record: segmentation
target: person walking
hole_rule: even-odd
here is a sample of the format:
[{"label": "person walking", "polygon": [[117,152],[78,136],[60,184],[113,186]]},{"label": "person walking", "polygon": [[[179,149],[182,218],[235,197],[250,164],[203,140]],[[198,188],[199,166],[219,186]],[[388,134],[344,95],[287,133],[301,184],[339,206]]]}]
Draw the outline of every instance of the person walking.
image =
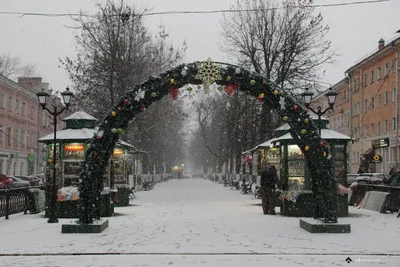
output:
[{"label": "person walking", "polygon": [[274,165],[270,164],[265,171],[262,171],[260,185],[261,183],[260,193],[262,200],[262,207],[264,215],[268,214],[275,215],[275,201],[276,197],[275,194],[275,190],[276,186],[281,187],[282,185],[278,178],[277,171]]}]

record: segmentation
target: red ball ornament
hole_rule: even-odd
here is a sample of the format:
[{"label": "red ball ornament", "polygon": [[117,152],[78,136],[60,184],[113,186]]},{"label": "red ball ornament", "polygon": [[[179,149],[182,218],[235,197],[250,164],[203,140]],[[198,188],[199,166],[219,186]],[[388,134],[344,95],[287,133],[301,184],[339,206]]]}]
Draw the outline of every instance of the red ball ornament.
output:
[{"label": "red ball ornament", "polygon": [[144,107],[146,106],[142,104],[140,107],[143,112],[146,108]]},{"label": "red ball ornament", "polygon": [[234,94],[237,89],[237,87],[233,84],[228,84],[224,89],[226,93],[230,95]]},{"label": "red ball ornament", "polygon": [[294,105],[293,109],[294,111],[298,111],[299,107],[298,105]]},{"label": "red ball ornament", "polygon": [[124,99],[124,103],[125,105],[129,104],[129,100],[128,99]]},{"label": "red ball ornament", "polygon": [[120,111],[121,109],[121,107],[118,107],[117,110]]},{"label": "red ball ornament", "polygon": [[98,139],[102,139],[104,137],[102,136],[97,136]]},{"label": "red ball ornament", "polygon": [[319,145],[320,145],[321,149],[323,147],[325,147],[325,143],[321,141]]},{"label": "red ball ornament", "polygon": [[169,86],[169,93],[173,99],[174,100],[176,100],[179,92],[179,88],[171,86],[170,88]]},{"label": "red ball ornament", "polygon": [[259,97],[256,99],[260,102],[263,100],[261,99],[263,98]]}]

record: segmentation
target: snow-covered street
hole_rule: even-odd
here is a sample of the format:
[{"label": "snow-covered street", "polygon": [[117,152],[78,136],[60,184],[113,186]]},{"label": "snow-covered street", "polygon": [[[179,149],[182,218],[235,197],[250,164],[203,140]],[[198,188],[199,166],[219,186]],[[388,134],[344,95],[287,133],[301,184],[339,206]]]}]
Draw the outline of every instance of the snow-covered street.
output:
[{"label": "snow-covered street", "polygon": [[[295,266],[299,265],[316,266],[365,266],[373,264],[381,264],[385,266],[400,266],[400,220],[393,214],[384,214],[350,208],[351,216],[339,221],[352,223],[352,234],[311,234],[299,227],[299,219],[267,215],[263,215],[258,201],[251,195],[242,195],[238,192],[206,180],[198,179],[174,180],[156,185],[152,191],[138,192],[130,207],[116,208],[116,216],[109,218],[110,226],[101,234],[61,234],[61,224],[72,220],[63,218],[59,224],[47,224],[43,214],[35,215],[12,215],[9,220],[0,220],[0,241],[2,245],[0,251],[0,266],[189,266],[193,265],[212,266],[267,266]],[[348,256],[354,261],[348,264],[345,260]]]}]

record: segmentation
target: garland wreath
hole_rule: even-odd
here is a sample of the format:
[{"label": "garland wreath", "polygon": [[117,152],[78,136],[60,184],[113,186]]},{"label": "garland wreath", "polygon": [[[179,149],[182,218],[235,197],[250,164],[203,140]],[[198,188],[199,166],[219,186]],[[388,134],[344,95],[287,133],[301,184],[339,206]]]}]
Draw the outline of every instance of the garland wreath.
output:
[{"label": "garland wreath", "polygon": [[179,90],[186,85],[191,85],[185,89],[191,93],[196,85],[198,91],[203,87],[207,91],[213,83],[217,84],[217,89],[231,95],[240,92],[247,93],[268,106],[278,111],[283,121],[290,125],[290,132],[295,142],[300,148],[307,160],[312,179],[315,183],[313,189],[314,193],[322,197],[321,208],[324,212],[325,221],[336,222],[336,212],[337,207],[336,192],[336,182],[332,174],[332,161],[327,157],[329,150],[326,143],[321,140],[317,127],[313,123],[305,109],[295,96],[274,84],[258,74],[233,65],[212,61],[209,57],[207,61],[181,65],[165,72],[156,77],[152,76],[144,82],[131,88],[127,93],[110,112],[101,123],[98,131],[93,138],[88,141],[88,148],[80,177],[81,181],[79,188],[80,193],[79,218],[78,222],[84,224],[91,224],[95,220],[100,218],[101,191],[103,190],[104,172],[119,135],[123,133],[129,122],[138,114],[145,111],[148,107],[168,94],[175,100],[179,95]]}]

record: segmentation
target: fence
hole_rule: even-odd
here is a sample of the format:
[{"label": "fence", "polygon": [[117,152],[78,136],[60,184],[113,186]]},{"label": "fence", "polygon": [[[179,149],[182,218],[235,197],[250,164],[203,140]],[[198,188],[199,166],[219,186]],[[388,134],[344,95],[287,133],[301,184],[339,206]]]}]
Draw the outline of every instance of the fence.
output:
[{"label": "fence", "polygon": [[29,208],[29,188],[11,188],[13,189],[0,190],[0,217],[5,217],[5,219],[9,219],[9,215],[10,215],[22,212],[26,215]]},{"label": "fence", "polygon": [[260,176],[256,175],[244,174],[218,173],[212,173],[207,176],[210,180],[211,180],[218,183],[224,183],[225,180],[232,181],[242,181],[244,180],[249,183],[253,183],[259,185],[260,183]]}]

